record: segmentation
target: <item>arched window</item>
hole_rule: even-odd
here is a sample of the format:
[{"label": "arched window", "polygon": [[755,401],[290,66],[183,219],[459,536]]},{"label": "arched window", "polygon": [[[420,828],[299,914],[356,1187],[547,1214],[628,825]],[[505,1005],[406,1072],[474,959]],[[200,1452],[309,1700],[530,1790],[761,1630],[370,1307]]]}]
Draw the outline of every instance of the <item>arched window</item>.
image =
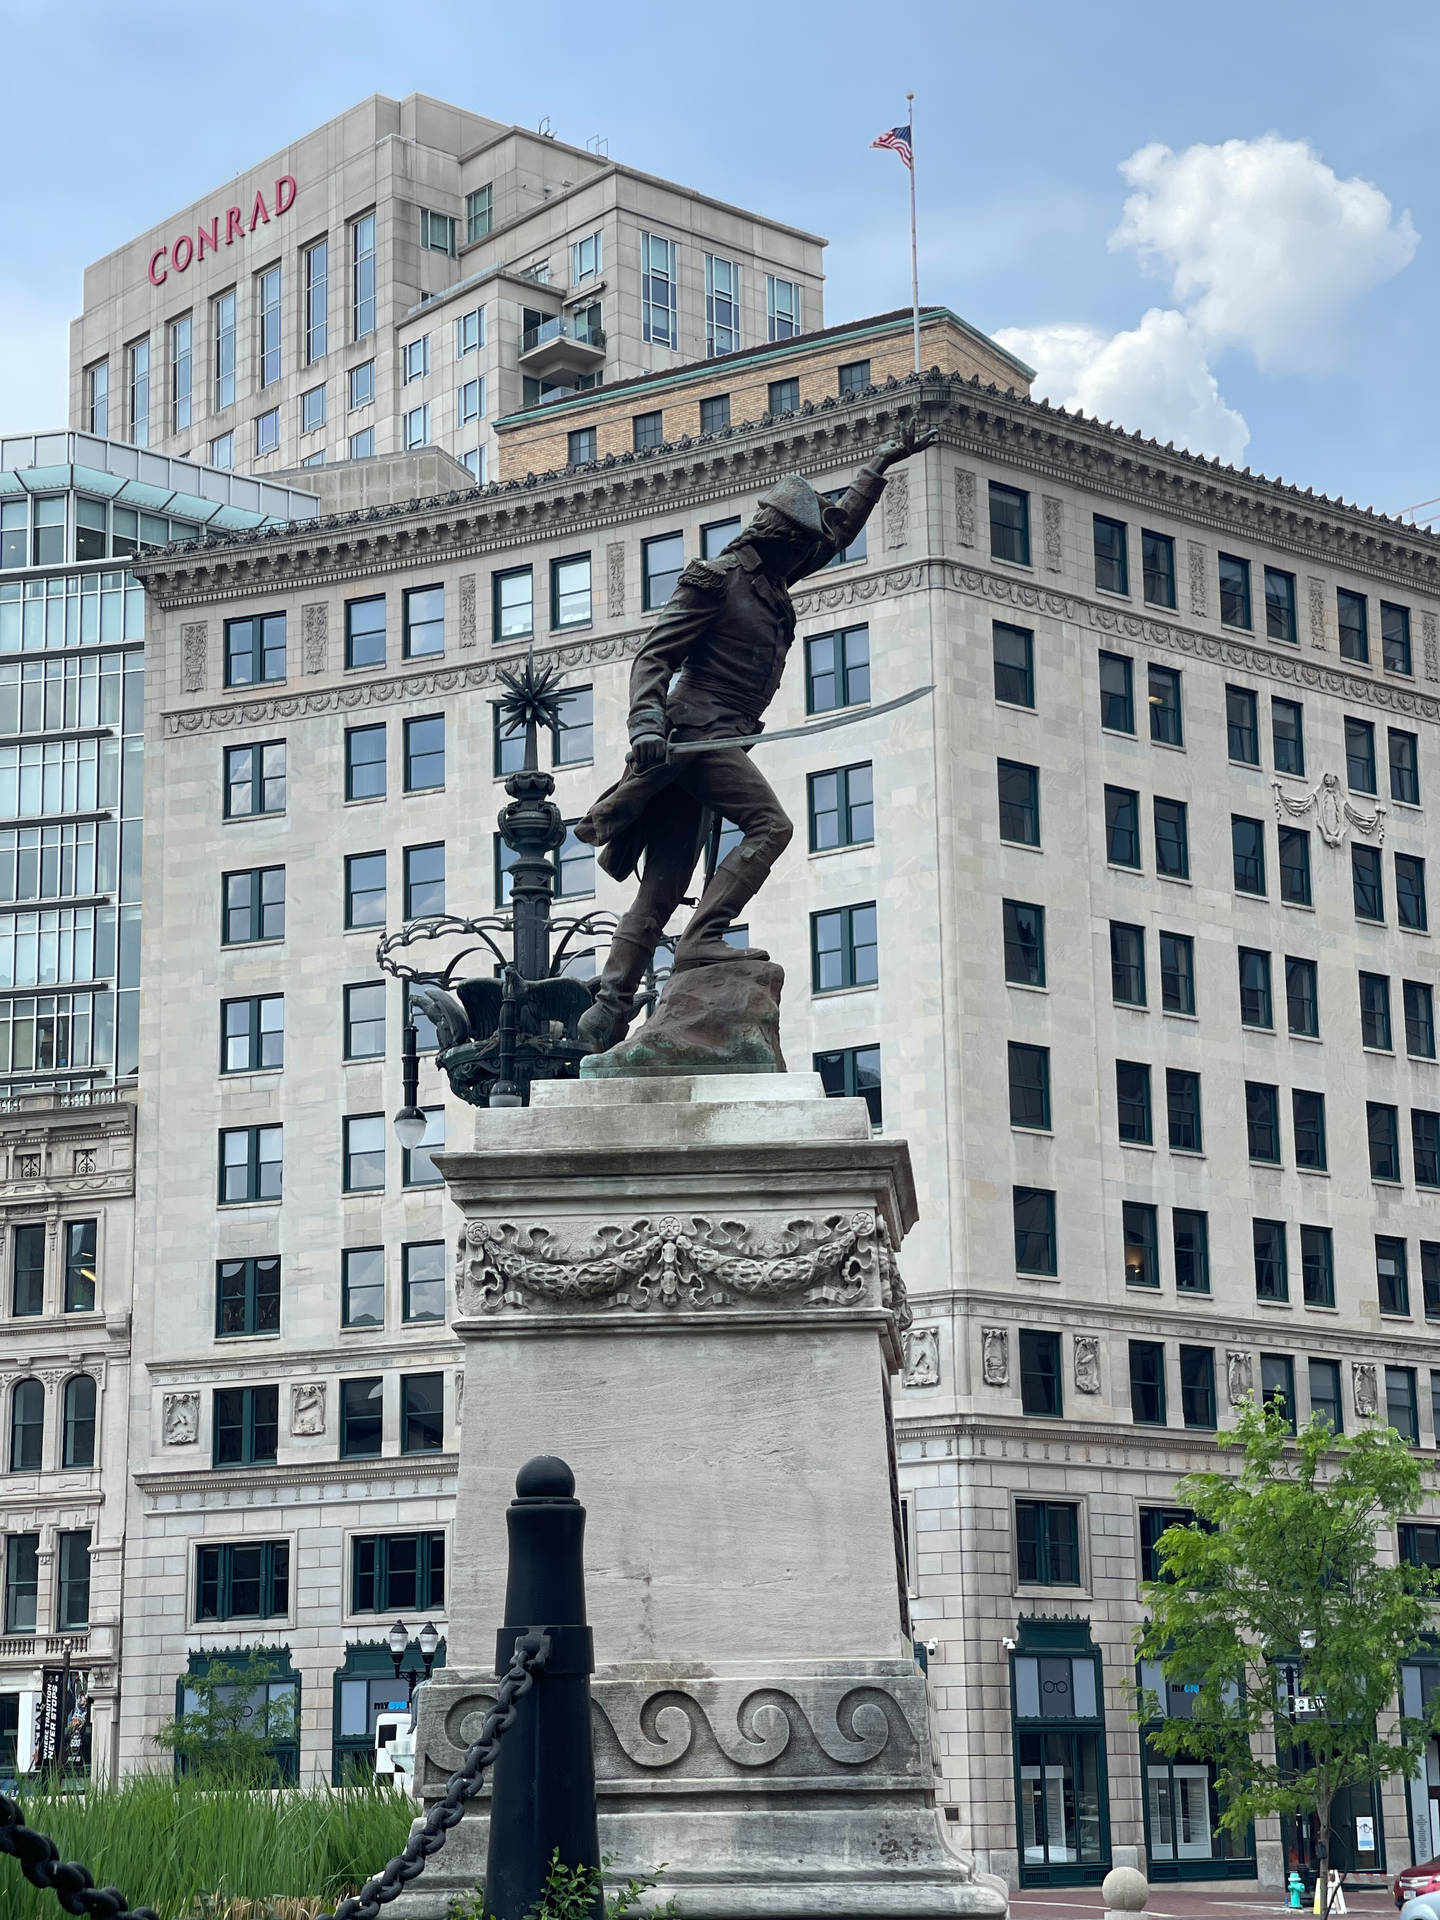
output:
[{"label": "arched window", "polygon": [[10,1471],[37,1471],[41,1468],[44,1421],[44,1388],[39,1380],[31,1378],[18,1382],[13,1391],[11,1419]]},{"label": "arched window", "polygon": [[88,1468],[94,1466],[95,1452],[96,1385],[94,1378],[84,1373],[71,1378],[66,1384],[63,1405],[63,1442],[62,1465],[67,1468]]}]

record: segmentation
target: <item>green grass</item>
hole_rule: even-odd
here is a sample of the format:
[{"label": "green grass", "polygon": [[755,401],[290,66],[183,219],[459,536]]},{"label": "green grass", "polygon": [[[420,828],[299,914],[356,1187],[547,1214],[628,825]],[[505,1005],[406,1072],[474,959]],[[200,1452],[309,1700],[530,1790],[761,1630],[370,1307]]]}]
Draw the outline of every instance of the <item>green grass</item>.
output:
[{"label": "green grass", "polygon": [[[27,1823],[54,1838],[63,1859],[88,1866],[97,1885],[119,1887],[132,1905],[149,1905],[165,1920],[188,1920],[201,1903],[218,1895],[260,1899],[285,1895],[312,1898],[326,1911],[402,1850],[416,1809],[413,1801],[379,1783],[341,1791],[323,1787],[270,1792],[206,1786],[160,1774],[141,1774],[110,1786],[50,1799],[22,1790],[19,1796]],[[12,1859],[0,1856],[0,1914],[7,1920],[59,1920],[55,1895],[31,1887]]]}]

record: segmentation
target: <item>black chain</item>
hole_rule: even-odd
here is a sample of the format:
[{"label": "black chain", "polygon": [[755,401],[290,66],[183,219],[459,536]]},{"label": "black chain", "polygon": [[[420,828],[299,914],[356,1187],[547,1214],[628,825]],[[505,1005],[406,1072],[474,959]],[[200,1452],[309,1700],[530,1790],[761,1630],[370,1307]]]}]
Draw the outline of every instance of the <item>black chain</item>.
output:
[{"label": "black chain", "polygon": [[[512,1662],[500,1682],[495,1705],[485,1715],[478,1738],[466,1752],[461,1767],[448,1781],[446,1791],[411,1837],[401,1855],[393,1859],[355,1895],[342,1901],[333,1915],[320,1916],[320,1920],[377,1920],[381,1907],[396,1899],[408,1884],[422,1873],[429,1858],[443,1847],[450,1831],[463,1818],[465,1801],[473,1795],[486,1768],[493,1762],[501,1739],[516,1718],[516,1702],[533,1686],[535,1675],[543,1670],[550,1653],[549,1635],[533,1629],[517,1638]],[[53,1839],[27,1826],[19,1803],[0,1793],[0,1851],[17,1859],[25,1877],[38,1888],[52,1890],[65,1912],[91,1920],[160,1920],[150,1907],[130,1908],[126,1896],[116,1888],[97,1888],[90,1872],[81,1864],[62,1862]]]},{"label": "black chain", "polygon": [[465,1803],[477,1790],[483,1772],[494,1760],[502,1737],[516,1719],[516,1702],[533,1686],[535,1677],[545,1666],[551,1646],[548,1634],[534,1629],[517,1638],[511,1663],[500,1683],[495,1704],[485,1715],[477,1740],[468,1748],[459,1770],[449,1779],[444,1796],[430,1809],[421,1825],[412,1834],[402,1854],[392,1860],[354,1896],[344,1899],[332,1915],[321,1915],[318,1920],[377,1920],[382,1906],[396,1899],[409,1883],[423,1872],[428,1860],[444,1846],[449,1831],[463,1818]]},{"label": "black chain", "polygon": [[131,1908],[125,1895],[113,1887],[97,1888],[88,1869],[77,1863],[61,1862],[57,1846],[50,1837],[27,1826],[19,1803],[0,1793],[0,1851],[16,1858],[25,1877],[36,1887],[53,1891],[62,1908],[71,1915],[88,1916],[90,1920],[158,1920],[158,1916],[148,1907]]}]

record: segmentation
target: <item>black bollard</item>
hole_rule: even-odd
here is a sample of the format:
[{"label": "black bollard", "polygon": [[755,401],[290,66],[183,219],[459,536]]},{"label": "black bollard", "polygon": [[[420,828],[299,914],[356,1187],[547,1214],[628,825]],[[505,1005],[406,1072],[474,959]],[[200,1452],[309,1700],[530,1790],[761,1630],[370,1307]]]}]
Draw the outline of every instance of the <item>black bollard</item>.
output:
[{"label": "black bollard", "polygon": [[505,1734],[495,1761],[485,1888],[485,1911],[496,1920],[524,1920],[540,1902],[554,1855],[566,1866],[596,1869],[596,1895],[588,1911],[603,1920],[590,1699],[594,1639],[586,1622],[583,1561],[584,1507],[574,1498],[575,1476],[563,1460],[542,1455],[528,1462],[516,1477],[516,1497],[507,1511],[509,1562],[504,1620],[496,1642],[496,1671],[503,1674],[513,1658],[517,1636],[542,1628],[550,1639],[550,1656],[529,1692],[517,1703],[517,1719]]}]

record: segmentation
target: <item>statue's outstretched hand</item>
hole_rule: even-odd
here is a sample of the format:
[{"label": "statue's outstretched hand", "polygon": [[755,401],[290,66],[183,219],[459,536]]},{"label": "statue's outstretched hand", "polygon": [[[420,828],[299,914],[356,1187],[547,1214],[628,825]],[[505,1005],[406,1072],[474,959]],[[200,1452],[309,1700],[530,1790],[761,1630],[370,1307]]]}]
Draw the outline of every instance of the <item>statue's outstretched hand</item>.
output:
[{"label": "statue's outstretched hand", "polygon": [[882,467],[888,468],[934,444],[938,436],[936,431],[922,427],[920,415],[916,412],[905,419],[899,437],[884,448],[878,458]]},{"label": "statue's outstretched hand", "polygon": [[666,740],[662,734],[641,734],[636,736],[632,743],[629,757],[636,772],[643,772],[663,763],[666,757]]}]

